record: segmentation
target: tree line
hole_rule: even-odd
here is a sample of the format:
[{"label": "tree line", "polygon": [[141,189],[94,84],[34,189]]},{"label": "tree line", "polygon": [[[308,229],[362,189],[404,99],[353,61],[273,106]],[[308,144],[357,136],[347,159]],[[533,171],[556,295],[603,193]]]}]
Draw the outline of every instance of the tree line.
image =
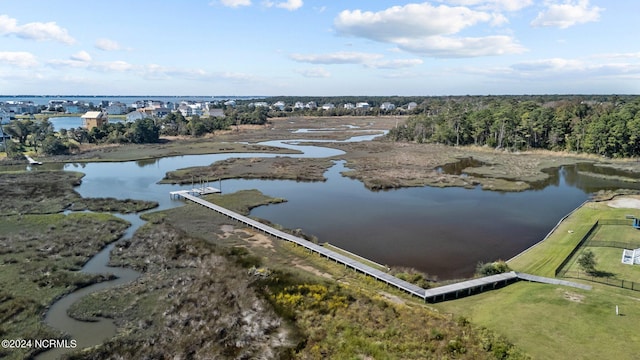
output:
[{"label": "tree line", "polygon": [[551,98],[547,96],[507,97],[467,97],[431,99],[422,103],[419,108],[420,113],[412,116],[405,123],[391,130],[386,137],[394,141],[411,141],[419,143],[438,143],[452,145],[473,145],[514,150],[543,149],[597,154],[608,157],[634,157],[640,155],[640,96],[620,96],[584,98],[576,96],[569,96],[565,98]]}]

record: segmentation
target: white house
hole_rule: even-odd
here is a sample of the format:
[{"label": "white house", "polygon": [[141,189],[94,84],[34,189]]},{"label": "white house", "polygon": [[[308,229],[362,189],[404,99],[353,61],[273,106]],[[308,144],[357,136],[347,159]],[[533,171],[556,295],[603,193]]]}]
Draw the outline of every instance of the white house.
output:
[{"label": "white house", "polygon": [[304,109],[305,106],[303,102],[297,101],[299,102],[295,102],[294,107],[295,111],[296,110]]},{"label": "white house", "polygon": [[328,110],[335,109],[335,105],[331,103],[327,103],[322,106],[323,111],[324,110]]},{"label": "white house", "polygon": [[193,109],[187,105],[182,104],[178,107],[178,111],[182,114],[183,117],[189,117],[193,115]]},{"label": "white house", "polygon": [[369,109],[370,107],[370,105],[366,102],[359,102],[356,104],[356,108],[363,109]]},{"label": "white house", "polygon": [[352,103],[346,103],[343,105],[344,109],[349,109],[347,110],[355,109],[355,105]]},{"label": "white house", "polygon": [[285,105],[284,101],[278,101],[272,105],[272,107],[281,111],[284,111],[286,104]]},{"label": "white house", "polygon": [[380,109],[384,111],[390,111],[395,109],[396,107],[395,105],[389,102],[384,102],[380,105]]},{"label": "white house", "polygon": [[415,109],[416,107],[417,109],[417,103],[413,102],[411,102],[406,105],[407,110],[411,110],[410,111]]},{"label": "white house", "polygon": [[316,109],[317,107],[317,103],[313,101],[308,102],[305,106],[305,108],[312,109]]}]

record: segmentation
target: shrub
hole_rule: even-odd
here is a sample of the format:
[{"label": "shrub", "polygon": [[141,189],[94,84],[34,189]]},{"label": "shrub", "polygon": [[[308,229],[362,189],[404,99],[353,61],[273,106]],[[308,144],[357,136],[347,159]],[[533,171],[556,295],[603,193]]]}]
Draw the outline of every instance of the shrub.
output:
[{"label": "shrub", "polygon": [[511,271],[511,270],[505,261],[500,260],[493,262],[489,263],[485,263],[479,262],[476,268],[476,274],[480,276],[487,276],[494,275]]}]

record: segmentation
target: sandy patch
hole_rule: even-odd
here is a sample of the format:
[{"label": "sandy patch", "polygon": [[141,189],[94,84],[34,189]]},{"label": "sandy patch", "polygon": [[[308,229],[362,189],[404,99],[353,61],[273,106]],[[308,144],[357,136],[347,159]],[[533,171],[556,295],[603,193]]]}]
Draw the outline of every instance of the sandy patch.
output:
[{"label": "sandy patch", "polygon": [[294,261],[293,263],[295,267],[296,267],[309,272],[318,276],[324,277],[329,279],[333,279],[331,275],[325,272],[322,272],[315,268],[311,266],[305,265],[302,264],[297,261]]},{"label": "sandy patch", "polygon": [[246,241],[250,246],[255,247],[262,247],[271,250],[275,252],[274,246],[271,238],[261,233],[256,233],[252,231],[245,229],[237,229],[232,225],[221,225],[220,230],[224,233],[217,236],[222,239],[226,239],[233,234],[237,234]]},{"label": "sandy patch", "polygon": [[246,231],[243,232],[246,234],[252,235],[247,241],[253,246],[258,246],[275,251],[271,238],[263,234],[259,233],[253,233],[253,234]]},{"label": "sandy patch", "polygon": [[[582,303],[585,297],[584,295],[579,294],[567,291],[564,291],[563,294],[563,298],[565,298],[567,300],[579,303]],[[561,291],[563,290],[559,289],[557,289]]]},{"label": "sandy patch", "polygon": [[395,304],[405,304],[405,301],[399,297],[383,291],[380,291],[379,294],[389,301]]},{"label": "sandy patch", "polygon": [[617,198],[613,200],[608,201],[607,205],[610,207],[617,208],[621,208],[640,209],[640,199],[636,198],[627,197],[623,197],[621,198]]}]

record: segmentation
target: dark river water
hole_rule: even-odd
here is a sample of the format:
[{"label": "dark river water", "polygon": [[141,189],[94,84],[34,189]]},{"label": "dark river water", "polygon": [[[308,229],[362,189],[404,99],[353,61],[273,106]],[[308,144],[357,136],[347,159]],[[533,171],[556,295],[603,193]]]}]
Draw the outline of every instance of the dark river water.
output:
[{"label": "dark river water", "polygon": [[[598,190],[640,187],[635,183],[607,180],[582,174],[586,172],[630,176],[623,172],[586,164],[548,170],[551,175],[547,182],[536,184],[535,190],[511,193],[484,191],[480,189],[417,187],[374,192],[366,189],[361,182],[340,176],[344,168],[343,162],[337,162],[325,175],[327,182],[303,182],[276,180],[226,180],[221,183],[223,192],[232,192],[245,189],[257,189],[270,196],[286,198],[288,202],[254,209],[251,214],[294,229],[300,228],[307,234],[316,236],[320,242],[328,242],[385,265],[414,267],[440,279],[467,277],[472,275],[478,262],[508,259],[541,240],[558,220]],[[230,157],[271,157],[275,154],[215,154],[173,157],[139,162],[72,164],[65,165],[65,170],[77,170],[87,174],[77,190],[84,197],[109,197],[142,199],[159,201],[161,209],[182,205],[182,201],[170,199],[168,192],[189,187],[185,186],[156,184],[169,171],[189,166],[206,165]],[[317,146],[286,146],[306,152],[294,157],[323,157],[339,155],[341,151]],[[461,172],[453,166],[442,171]],[[370,137],[356,137],[354,141],[370,139]],[[266,144],[279,145],[278,141]]]}]

